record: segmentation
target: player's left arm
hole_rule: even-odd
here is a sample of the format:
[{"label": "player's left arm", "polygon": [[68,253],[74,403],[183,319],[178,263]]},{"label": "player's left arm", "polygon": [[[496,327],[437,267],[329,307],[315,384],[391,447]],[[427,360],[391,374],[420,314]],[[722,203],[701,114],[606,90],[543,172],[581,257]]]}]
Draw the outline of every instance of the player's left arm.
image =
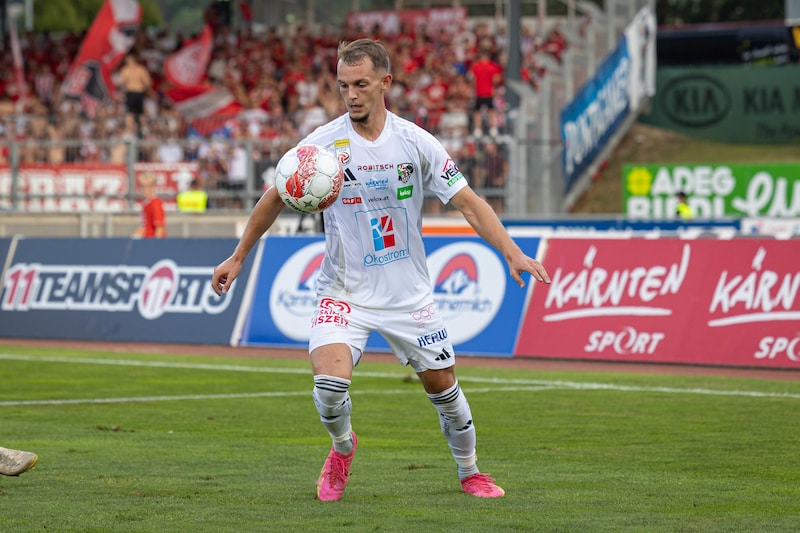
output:
[{"label": "player's left arm", "polygon": [[450,200],[451,204],[459,210],[478,235],[495,248],[505,257],[512,277],[522,288],[526,284],[521,276],[522,272],[528,272],[539,282],[550,283],[550,278],[545,268],[538,260],[528,257],[523,252],[510,236],[492,208],[468,186],[458,191]]}]

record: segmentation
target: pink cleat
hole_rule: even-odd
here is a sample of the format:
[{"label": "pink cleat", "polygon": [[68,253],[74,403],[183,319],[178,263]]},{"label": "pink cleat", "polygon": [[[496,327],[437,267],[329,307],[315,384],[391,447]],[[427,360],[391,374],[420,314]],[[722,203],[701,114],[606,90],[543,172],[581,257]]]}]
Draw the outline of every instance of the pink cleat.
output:
[{"label": "pink cleat", "polygon": [[461,485],[465,493],[478,497],[487,498],[495,498],[504,496],[505,493],[503,489],[495,485],[495,480],[489,475],[481,473],[477,473],[461,480]]},{"label": "pink cleat", "polygon": [[332,447],[317,481],[317,496],[320,501],[337,501],[341,499],[350,476],[350,467],[355,454],[358,442],[356,434],[352,431],[353,448],[350,454],[346,455],[336,452]]}]

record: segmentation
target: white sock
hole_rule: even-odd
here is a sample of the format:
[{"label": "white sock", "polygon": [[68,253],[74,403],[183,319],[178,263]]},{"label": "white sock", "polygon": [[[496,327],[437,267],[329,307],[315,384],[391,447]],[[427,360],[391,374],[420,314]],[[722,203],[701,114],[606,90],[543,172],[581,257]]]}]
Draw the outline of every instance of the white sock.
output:
[{"label": "white sock", "polygon": [[469,405],[457,382],[454,386],[437,394],[427,394],[430,400],[439,413],[441,427],[458,467],[459,478],[462,479],[479,472],[476,462],[476,434]]},{"label": "white sock", "polygon": [[352,429],[350,415],[352,406],[348,391],[351,381],[339,377],[324,375],[318,375],[314,377],[315,386],[313,390],[313,398],[323,425],[333,440],[334,449],[338,452],[346,455],[352,452],[353,445],[351,435]]}]

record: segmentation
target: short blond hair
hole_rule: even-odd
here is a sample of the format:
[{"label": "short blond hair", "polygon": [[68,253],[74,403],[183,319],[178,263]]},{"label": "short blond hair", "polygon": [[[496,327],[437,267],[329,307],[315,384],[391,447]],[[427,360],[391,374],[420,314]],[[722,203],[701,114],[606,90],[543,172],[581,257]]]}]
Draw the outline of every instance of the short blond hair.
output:
[{"label": "short blond hair", "polygon": [[338,50],[338,58],[342,63],[352,66],[361,62],[364,58],[368,58],[372,64],[375,71],[381,71],[390,72],[390,61],[389,54],[385,47],[379,42],[371,39],[359,39],[351,42],[342,41],[339,45]]}]

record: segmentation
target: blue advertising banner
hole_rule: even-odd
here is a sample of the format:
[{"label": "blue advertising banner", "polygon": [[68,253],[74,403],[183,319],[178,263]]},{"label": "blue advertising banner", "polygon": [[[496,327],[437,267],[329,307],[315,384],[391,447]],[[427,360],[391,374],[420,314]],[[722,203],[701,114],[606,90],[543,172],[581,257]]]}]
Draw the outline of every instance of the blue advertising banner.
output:
[{"label": "blue advertising banner", "polygon": [[732,229],[737,231],[741,230],[741,220],[737,218],[710,220],[654,220],[650,221],[622,218],[585,218],[571,217],[563,219],[548,219],[534,220],[524,219],[516,220],[504,219],[503,223],[508,228],[542,228],[560,232],[590,231],[648,232],[653,231],[676,232],[694,229],[706,230],[723,229]]},{"label": "blue advertising banner", "polygon": [[[448,334],[458,353],[477,355],[511,356],[520,323],[527,290],[519,289],[508,273],[505,261],[498,252],[478,238],[460,237],[424,237],[437,312],[443,313]],[[324,240],[320,237],[270,237],[265,241],[264,258],[257,274],[257,282],[252,301],[252,310],[243,330],[242,345],[253,345],[307,348],[310,325],[315,309],[315,282],[324,252]],[[523,237],[515,240],[526,254],[535,257],[540,243],[538,238]],[[382,337],[373,333],[367,344],[368,350],[389,351],[389,347]]]},{"label": "blue advertising banner", "polygon": [[564,143],[563,162],[565,185],[565,192],[569,191],[585,169],[589,166],[619,127],[630,109],[629,77],[631,76],[631,64],[625,36],[623,36],[616,48],[603,62],[598,69],[596,75],[583,86],[573,100],[561,111],[561,135]]},{"label": "blue advertising banner", "polygon": [[60,339],[181,343],[230,344],[247,281],[252,270],[253,259],[248,260],[231,290],[225,297],[219,297],[213,292],[210,282],[214,267],[231,253],[236,244],[236,239],[134,239],[118,238],[104,239],[32,238],[19,241],[0,294],[0,336]]},{"label": "blue advertising banner", "polygon": [[0,238],[0,276],[2,276],[2,269],[4,268],[8,253],[9,253],[9,248],[11,244],[11,238]]},{"label": "blue advertising banner", "polygon": [[243,330],[241,345],[253,345],[307,348],[311,320],[315,310],[315,283],[324,252],[324,236],[298,236],[294,237],[270,236],[264,242],[263,258],[255,274],[256,283],[251,304]]}]

